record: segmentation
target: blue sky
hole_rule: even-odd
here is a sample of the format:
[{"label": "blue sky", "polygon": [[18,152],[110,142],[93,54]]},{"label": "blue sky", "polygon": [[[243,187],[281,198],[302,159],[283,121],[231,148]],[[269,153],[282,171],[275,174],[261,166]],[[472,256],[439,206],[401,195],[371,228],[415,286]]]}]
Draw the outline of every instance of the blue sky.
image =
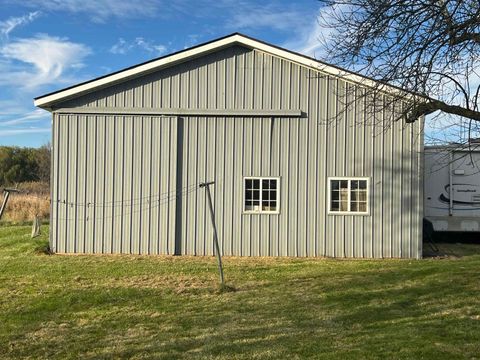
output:
[{"label": "blue sky", "polygon": [[265,41],[313,56],[319,57],[319,37],[321,30],[317,22],[321,4],[314,0],[293,1],[207,0],[192,1],[182,0],[144,0],[138,1],[98,0],[0,0],[0,110],[0,145],[39,146],[50,140],[50,113],[32,106],[34,97],[83,81],[238,31]]}]

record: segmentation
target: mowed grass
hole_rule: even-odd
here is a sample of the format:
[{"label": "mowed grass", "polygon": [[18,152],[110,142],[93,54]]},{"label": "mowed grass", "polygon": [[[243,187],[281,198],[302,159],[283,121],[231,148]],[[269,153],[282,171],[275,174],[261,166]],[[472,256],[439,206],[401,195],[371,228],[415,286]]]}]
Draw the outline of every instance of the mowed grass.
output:
[{"label": "mowed grass", "polygon": [[36,239],[30,239],[30,226],[12,226],[0,228],[0,358],[5,359],[99,359],[122,358],[145,359],[149,358],[170,359],[292,359],[299,358],[340,359],[378,358],[399,359],[480,359],[480,256],[479,245],[447,246],[446,250],[456,256],[441,259],[409,260],[371,260],[224,258],[225,278],[237,291],[219,291],[215,258],[115,256],[75,256],[47,255],[40,252],[47,242],[47,227],[42,228],[44,235]]}]

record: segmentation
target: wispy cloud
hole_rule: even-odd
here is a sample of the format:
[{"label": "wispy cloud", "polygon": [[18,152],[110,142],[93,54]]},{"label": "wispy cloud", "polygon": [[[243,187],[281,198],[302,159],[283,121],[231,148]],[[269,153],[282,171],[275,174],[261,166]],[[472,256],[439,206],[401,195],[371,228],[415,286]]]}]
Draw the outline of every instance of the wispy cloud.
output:
[{"label": "wispy cloud", "polygon": [[[299,27],[297,27],[293,37],[283,45],[284,46],[295,51],[314,57],[320,60],[326,56],[323,45],[328,43],[329,40],[336,30],[322,26],[322,22],[328,20],[332,15],[332,10],[328,7],[320,7],[318,11],[309,17],[302,19],[303,25]],[[338,11],[343,7],[348,5],[339,5],[334,8],[334,11]]]},{"label": "wispy cloud", "polygon": [[104,22],[111,17],[122,18],[153,17],[160,9],[161,1],[155,0],[142,0],[141,2],[112,0],[23,0],[22,5],[44,10],[47,12],[58,12],[60,11],[74,13],[83,13],[90,17],[90,19],[96,22]]},{"label": "wispy cloud", "polygon": [[0,130],[0,137],[5,136],[19,135],[23,134],[42,133],[47,133],[51,132],[51,128],[21,128],[23,129],[18,129]]},{"label": "wispy cloud", "polygon": [[36,109],[25,114],[15,116],[9,115],[10,120],[4,121],[0,121],[0,126],[10,126],[31,123],[37,123],[42,121],[51,117],[50,113],[44,110],[40,109]]},{"label": "wispy cloud", "polygon": [[114,54],[121,54],[123,55],[135,49],[139,49],[153,54],[158,55],[164,54],[167,50],[166,46],[160,44],[156,44],[152,41],[146,40],[142,37],[138,37],[131,41],[127,41],[122,38],[119,38],[116,44],[115,44],[110,48],[110,52]]},{"label": "wispy cloud", "polygon": [[27,24],[33,21],[40,16],[41,12],[39,11],[35,11],[20,17],[11,17],[6,20],[0,22],[0,33],[3,37],[8,38],[9,34],[16,28]]},{"label": "wispy cloud", "polygon": [[32,38],[18,39],[7,44],[0,48],[0,57],[7,61],[0,62],[0,84],[5,85],[14,85],[18,87],[29,88],[34,88],[45,84],[70,82],[69,72],[82,67],[84,58],[91,53],[90,48],[82,44],[72,42],[65,38],[53,37],[46,35],[38,35]]},{"label": "wispy cloud", "polygon": [[304,17],[305,13],[297,9],[287,9],[285,10],[278,6],[274,5],[250,5],[246,6],[248,7],[237,9],[240,11],[235,11],[227,26],[233,29],[243,30],[244,29],[253,29],[266,28],[287,31],[295,31],[301,21]]},{"label": "wispy cloud", "polygon": [[310,21],[310,23],[305,25],[295,36],[285,43],[284,42],[283,46],[294,51],[310,56],[317,58],[322,58],[321,49],[321,40],[324,34],[324,29],[320,25],[317,18],[314,19]]}]

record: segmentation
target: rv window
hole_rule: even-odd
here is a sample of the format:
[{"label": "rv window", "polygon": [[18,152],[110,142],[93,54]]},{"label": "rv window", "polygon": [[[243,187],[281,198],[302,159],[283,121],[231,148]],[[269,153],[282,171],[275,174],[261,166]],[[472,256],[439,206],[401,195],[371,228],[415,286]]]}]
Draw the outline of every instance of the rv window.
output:
[{"label": "rv window", "polygon": [[244,179],[244,213],[279,213],[279,178],[268,178],[260,177],[256,178],[250,177]]},{"label": "rv window", "polygon": [[368,214],[368,178],[329,178],[329,192],[330,196],[329,207],[329,212],[333,214]]}]

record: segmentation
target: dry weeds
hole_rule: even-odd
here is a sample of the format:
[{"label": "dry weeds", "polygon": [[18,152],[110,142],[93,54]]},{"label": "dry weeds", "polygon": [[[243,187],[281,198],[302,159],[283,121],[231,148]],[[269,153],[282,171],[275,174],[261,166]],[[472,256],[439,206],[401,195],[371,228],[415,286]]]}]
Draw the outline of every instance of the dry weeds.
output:
[{"label": "dry weeds", "polygon": [[[50,197],[48,184],[40,182],[31,182],[19,184],[18,189],[22,192],[18,193],[11,193],[3,216],[1,221],[14,222],[32,221],[36,215],[43,221],[48,221],[50,213]],[[0,201],[3,203],[3,194]]]}]

